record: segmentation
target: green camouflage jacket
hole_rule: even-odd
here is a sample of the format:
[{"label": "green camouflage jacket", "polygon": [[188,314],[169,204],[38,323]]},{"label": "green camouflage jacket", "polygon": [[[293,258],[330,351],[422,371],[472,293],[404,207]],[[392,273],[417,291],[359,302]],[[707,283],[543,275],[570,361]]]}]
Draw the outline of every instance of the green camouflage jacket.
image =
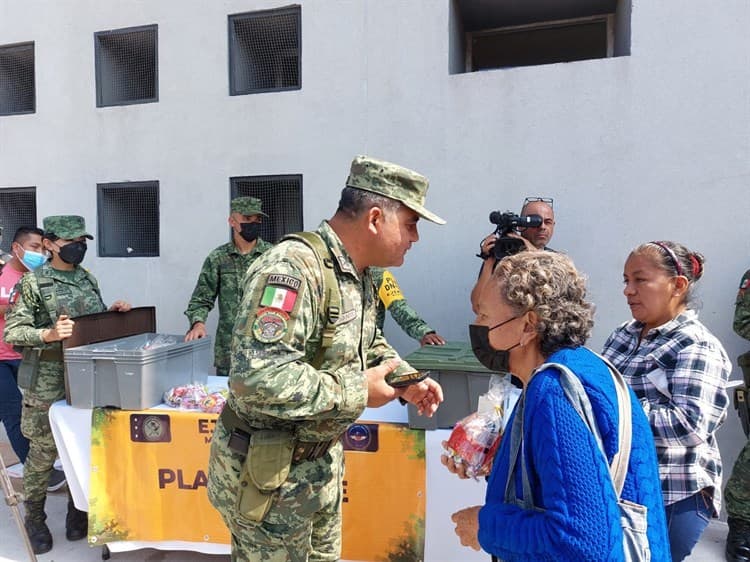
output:
[{"label": "green camouflage jacket", "polygon": [[[32,273],[24,274],[14,290],[16,294],[11,297],[13,303],[6,315],[4,338],[7,343],[17,346],[44,349],[61,350],[61,342],[45,344],[40,337],[43,329],[52,328],[58,316],[65,314],[73,318],[106,310],[100,294],[98,284],[94,276],[78,265],[71,271],[56,270],[48,262]],[[64,398],[64,364],[60,361],[41,361],[36,387],[28,392],[42,401],[50,402]],[[51,304],[56,313],[55,318],[50,318],[50,312],[45,299],[55,299],[56,303]],[[51,281],[49,293],[39,288],[50,284]]]},{"label": "green camouflage jacket", "polygon": [[436,331],[430,327],[408,303],[402,293],[394,277],[390,271],[382,268],[371,267],[370,269],[378,298],[377,317],[377,326],[382,331],[384,323],[386,309],[390,312],[391,316],[406,334],[418,341],[427,334]]},{"label": "green camouflage jacket", "polygon": [[733,325],[734,331],[743,338],[750,340],[750,269],[743,274],[736,300],[736,304]]},{"label": "green camouflage jacket", "polygon": [[270,243],[258,238],[255,248],[245,256],[239,252],[232,241],[213,250],[204,261],[198,280],[185,313],[191,326],[197,322],[205,322],[218,297],[219,318],[214,345],[215,365],[218,373],[225,374],[229,373],[231,337],[236,313],[241,299],[242,289],[242,280],[250,264],[271,247]]},{"label": "green camouflage jacket", "polygon": [[[367,383],[363,370],[398,355],[386,342],[376,324],[377,298],[369,271],[360,276],[338,237],[324,221],[317,231],[331,251],[341,294],[340,315],[331,347],[327,351],[319,370],[310,365],[319,347],[326,316],[321,306],[324,295],[324,276],[313,250],[301,241],[284,240],[253,263],[245,278],[243,298],[238,312],[233,337],[228,403],[251,427],[280,429],[294,432],[301,441],[323,441],[339,436],[364,410],[367,400]],[[405,361],[398,368],[398,372],[414,371]]]}]

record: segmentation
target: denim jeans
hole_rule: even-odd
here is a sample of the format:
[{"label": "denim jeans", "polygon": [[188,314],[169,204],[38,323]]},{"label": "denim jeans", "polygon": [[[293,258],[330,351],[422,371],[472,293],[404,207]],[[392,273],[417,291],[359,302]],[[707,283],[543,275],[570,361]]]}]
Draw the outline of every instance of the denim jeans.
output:
[{"label": "denim jeans", "polygon": [[679,562],[689,555],[705,529],[714,513],[712,492],[708,490],[701,490],[695,494],[666,507],[666,513],[671,553],[673,562]]},{"label": "denim jeans", "polygon": [[22,435],[20,427],[22,404],[22,396],[17,384],[17,374],[20,360],[6,360],[0,362],[0,420],[3,424],[14,452],[21,462],[25,462],[29,449],[28,439]]}]

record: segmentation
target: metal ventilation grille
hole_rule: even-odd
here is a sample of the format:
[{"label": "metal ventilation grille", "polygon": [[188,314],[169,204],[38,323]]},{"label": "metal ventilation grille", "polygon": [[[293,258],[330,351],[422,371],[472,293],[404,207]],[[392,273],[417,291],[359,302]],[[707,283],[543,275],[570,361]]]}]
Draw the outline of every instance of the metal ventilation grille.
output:
[{"label": "metal ventilation grille", "polygon": [[269,217],[264,217],[260,235],[264,240],[275,243],[287,233],[301,231],[303,227],[302,200],[302,175],[280,175],[276,176],[250,176],[230,178],[231,199],[243,196],[250,196],[258,198],[263,202],[262,209]]},{"label": "metal ventilation grille", "polygon": [[301,11],[299,5],[288,8],[255,12],[229,16],[230,74],[230,95],[297,89],[301,88],[301,38]]},{"label": "metal ventilation grille", "polygon": [[17,229],[22,226],[27,227],[33,227],[37,226],[36,207],[36,187],[21,187],[17,188],[0,188],[0,225],[3,231],[1,250],[9,252],[13,237]]},{"label": "metal ventilation grille", "polygon": [[158,42],[157,25],[140,28],[95,33],[96,81],[97,107],[152,102],[158,101]]},{"label": "metal ventilation grille", "polygon": [[35,112],[35,72],[34,43],[21,44],[4,46],[0,47],[0,115],[8,115],[30,113]]},{"label": "metal ventilation grille", "polygon": [[159,181],[147,181],[145,182],[133,182],[102,184],[97,184],[98,200],[98,237],[99,257],[152,257],[159,256]]}]

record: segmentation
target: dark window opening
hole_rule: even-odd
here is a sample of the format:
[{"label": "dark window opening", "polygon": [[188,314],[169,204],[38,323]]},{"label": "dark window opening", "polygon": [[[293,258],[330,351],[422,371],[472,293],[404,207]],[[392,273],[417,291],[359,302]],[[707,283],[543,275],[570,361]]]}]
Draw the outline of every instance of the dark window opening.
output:
[{"label": "dark window opening", "polygon": [[154,181],[97,184],[98,215],[97,234],[99,257],[159,257],[159,181]]},{"label": "dark window opening", "polygon": [[291,6],[285,8],[238,14],[229,16],[229,69],[230,95],[239,95],[265,92],[301,89],[301,6]]},{"label": "dark window opening", "polygon": [[36,191],[36,187],[15,187],[13,188],[0,188],[0,227],[2,227],[2,241],[0,248],[4,252],[9,252],[14,234],[19,227],[37,227]]},{"label": "dark window opening", "polygon": [[247,176],[230,178],[230,199],[245,196],[251,196],[261,199],[263,211],[269,216],[263,218],[260,237],[269,242],[275,243],[286,234],[303,230],[302,195],[302,175],[277,175],[275,176]]},{"label": "dark window opening", "polygon": [[154,102],[158,101],[158,34],[156,25],[124,29],[95,33],[95,54],[97,107]]},{"label": "dark window opening", "polygon": [[630,22],[631,0],[532,0],[514,3],[488,3],[481,0],[452,0],[450,13],[449,70],[451,74],[496,69],[538,65],[630,55]]},{"label": "dark window opening", "polygon": [[10,115],[34,113],[36,109],[35,104],[35,60],[34,43],[28,43],[0,46],[0,115]]}]

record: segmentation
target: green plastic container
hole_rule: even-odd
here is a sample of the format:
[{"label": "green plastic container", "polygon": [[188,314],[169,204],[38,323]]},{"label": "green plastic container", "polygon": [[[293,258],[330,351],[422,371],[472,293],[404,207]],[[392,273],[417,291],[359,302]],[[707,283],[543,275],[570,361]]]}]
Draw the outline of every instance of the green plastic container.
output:
[{"label": "green plastic container", "polygon": [[429,371],[432,378],[441,384],[444,394],[444,401],[432,418],[418,415],[416,407],[408,404],[408,419],[410,428],[430,430],[452,428],[456,422],[477,410],[478,397],[488,391],[490,377],[493,373],[480,364],[472,352],[469,342],[449,342],[442,346],[424,346],[403,358],[412,366],[421,371]]}]

